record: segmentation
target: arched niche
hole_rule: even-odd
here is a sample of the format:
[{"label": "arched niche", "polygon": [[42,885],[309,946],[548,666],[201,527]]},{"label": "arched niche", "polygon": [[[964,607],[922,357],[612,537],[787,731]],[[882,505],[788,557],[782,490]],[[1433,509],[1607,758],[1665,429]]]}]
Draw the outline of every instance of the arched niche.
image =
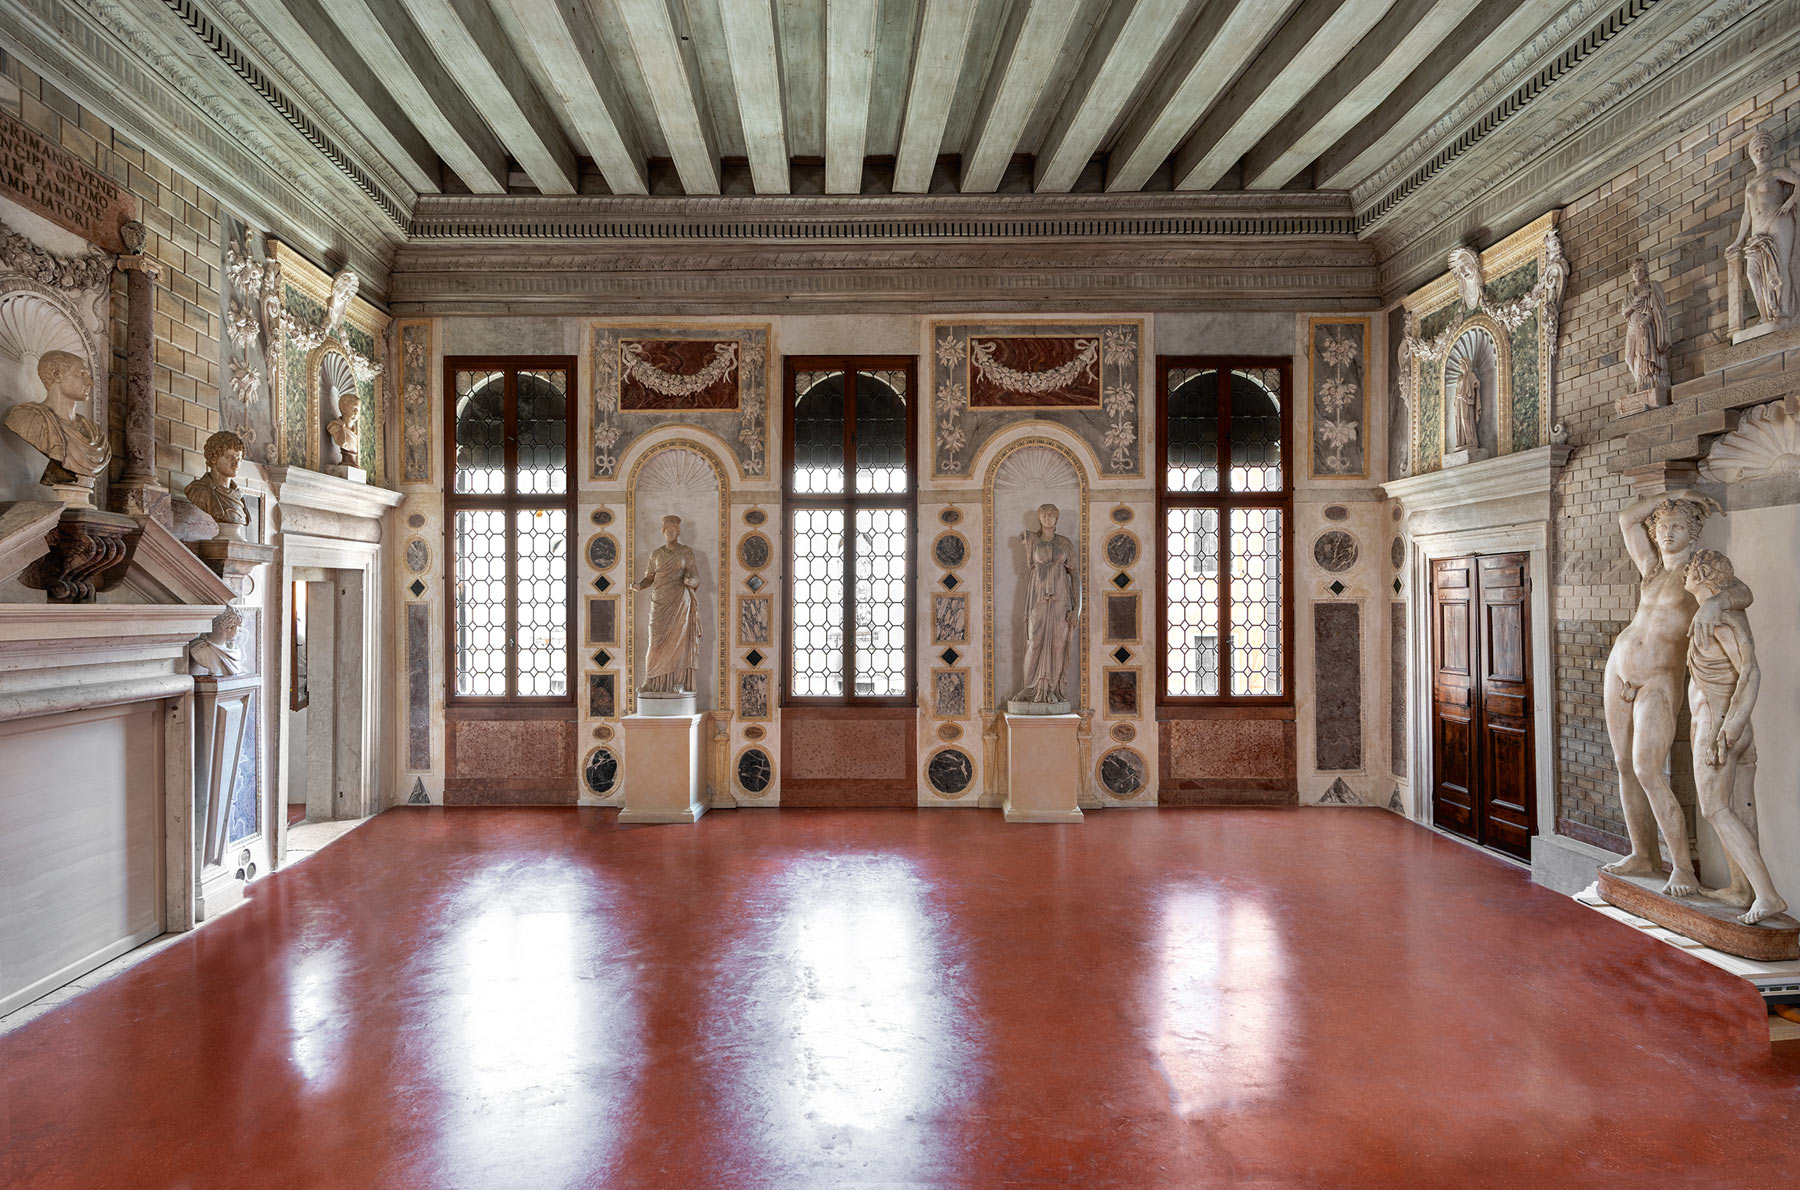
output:
[{"label": "arched niche", "polygon": [[[108,424],[105,403],[107,378],[96,344],[83,329],[79,313],[54,292],[16,281],[0,286],[0,357],[0,418],[16,404],[42,400],[45,391],[37,371],[44,353],[55,350],[72,353],[83,360],[94,382],[89,402],[77,410],[103,428]],[[38,484],[45,467],[44,457],[13,433],[0,429],[0,500],[48,498]],[[96,493],[97,502],[104,506],[100,493]]]},{"label": "arched niche", "polygon": [[313,437],[309,459],[314,469],[344,462],[326,427],[342,413],[341,401],[346,395],[354,393],[361,397],[349,357],[333,344],[320,348],[313,370],[314,381],[310,387],[310,420]]},{"label": "arched niche", "polygon": [[1026,437],[1006,443],[994,455],[986,474],[984,650],[985,658],[985,706],[1001,707],[1023,682],[1028,589],[1025,532],[1038,530],[1037,510],[1041,504],[1054,503],[1060,511],[1057,532],[1072,539],[1077,566],[1076,583],[1082,594],[1082,610],[1071,650],[1067,688],[1077,709],[1089,706],[1087,629],[1091,596],[1088,583],[1088,477],[1073,449],[1048,437]]},{"label": "arched niche", "polygon": [[[1511,447],[1510,440],[1502,445],[1499,426],[1510,426],[1512,401],[1509,339],[1484,318],[1469,320],[1445,356],[1442,381],[1445,454],[1476,444],[1492,455]],[[1455,430],[1458,393],[1471,377],[1479,384],[1480,392],[1477,411],[1477,444],[1455,442]]]},{"label": "arched niche", "polygon": [[698,710],[719,709],[726,678],[728,608],[732,593],[724,589],[722,579],[730,571],[726,560],[729,495],[723,469],[716,456],[699,443],[688,439],[668,439],[646,449],[630,469],[627,490],[626,571],[619,576],[631,609],[626,622],[625,705],[635,712],[637,688],[648,643],[650,603],[647,592],[632,591],[653,551],[663,543],[662,518],[671,514],[682,517],[681,540],[694,550],[699,576],[698,599],[702,628],[696,684]]}]

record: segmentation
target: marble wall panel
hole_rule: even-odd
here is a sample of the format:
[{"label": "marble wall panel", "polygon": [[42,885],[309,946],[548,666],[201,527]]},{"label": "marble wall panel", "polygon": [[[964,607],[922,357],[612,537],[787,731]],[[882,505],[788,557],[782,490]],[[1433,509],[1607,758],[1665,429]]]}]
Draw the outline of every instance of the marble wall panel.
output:
[{"label": "marble wall panel", "polygon": [[1408,688],[1407,683],[1407,605],[1403,600],[1390,601],[1390,675],[1389,679],[1391,771],[1395,776],[1405,778],[1408,773],[1406,714]]},{"label": "marble wall panel", "polygon": [[407,765],[408,770],[427,770],[431,768],[431,631],[430,627],[431,605],[422,601],[406,603],[407,705],[406,709]]},{"label": "marble wall panel", "polygon": [[1361,698],[1362,640],[1360,604],[1345,602],[1322,602],[1314,604],[1314,698],[1316,767],[1322,771],[1359,771],[1363,766]]},{"label": "marble wall panel", "polygon": [[509,804],[573,804],[577,799],[576,723],[565,720],[527,719],[453,719],[446,724],[447,777],[445,784],[445,805]]},{"label": "marble wall panel", "polygon": [[1368,405],[1366,389],[1370,319],[1316,318],[1309,321],[1310,454],[1312,478],[1359,478],[1368,476]]},{"label": "marble wall panel", "polygon": [[1293,804],[1297,801],[1296,726],[1292,718],[1173,719],[1160,722],[1158,804]]},{"label": "marble wall panel", "polygon": [[[770,326],[663,327],[596,323],[590,327],[588,359],[592,383],[590,478],[603,481],[617,479],[619,462],[632,442],[659,426],[676,421],[705,429],[732,445],[740,477],[761,477],[768,471],[769,401],[773,357]],[[701,358],[688,358],[683,343],[702,344]],[[729,349],[726,357],[715,354],[721,345]],[[719,398],[729,388],[730,401]]]}]

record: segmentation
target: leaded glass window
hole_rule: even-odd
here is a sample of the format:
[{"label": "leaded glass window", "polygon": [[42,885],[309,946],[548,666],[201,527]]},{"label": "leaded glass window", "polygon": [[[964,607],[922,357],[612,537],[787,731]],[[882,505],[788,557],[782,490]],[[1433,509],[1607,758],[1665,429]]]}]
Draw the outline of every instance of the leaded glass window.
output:
[{"label": "leaded glass window", "polygon": [[1287,637],[1291,516],[1289,364],[1284,360],[1237,360],[1159,357],[1159,400],[1161,408],[1159,518],[1163,540],[1159,568],[1162,608],[1158,690],[1164,704],[1290,701],[1290,653]]},{"label": "leaded glass window", "polygon": [[575,361],[569,358],[520,360],[446,359],[447,390],[451,395],[447,440],[451,480],[447,494],[450,673],[449,693],[452,701],[551,701],[571,698],[571,648],[570,533],[573,493],[568,468]]},{"label": "leaded glass window", "polygon": [[788,653],[785,698],[790,703],[856,703],[909,705],[912,701],[911,611],[913,604],[915,370],[912,358],[790,357],[786,372],[788,458],[786,472]]}]

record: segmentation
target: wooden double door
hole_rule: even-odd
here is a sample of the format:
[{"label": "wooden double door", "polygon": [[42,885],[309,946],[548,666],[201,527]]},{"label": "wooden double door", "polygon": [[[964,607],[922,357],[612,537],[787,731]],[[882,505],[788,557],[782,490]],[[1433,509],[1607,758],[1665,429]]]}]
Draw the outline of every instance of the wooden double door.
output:
[{"label": "wooden double door", "polygon": [[1434,823],[1439,827],[1509,855],[1529,860],[1530,837],[1536,832],[1528,555],[1521,553],[1440,559],[1432,563],[1432,794]]}]

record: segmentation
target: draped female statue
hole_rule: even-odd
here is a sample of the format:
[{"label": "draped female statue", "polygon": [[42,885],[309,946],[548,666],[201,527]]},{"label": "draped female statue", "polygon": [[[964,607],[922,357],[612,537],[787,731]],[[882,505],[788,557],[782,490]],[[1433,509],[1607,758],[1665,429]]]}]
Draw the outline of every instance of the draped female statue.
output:
[{"label": "draped female statue", "polygon": [[1020,534],[1027,546],[1029,579],[1024,684],[1007,708],[1013,713],[1066,713],[1070,707],[1064,692],[1064,676],[1079,617],[1081,593],[1075,577],[1075,552],[1070,539],[1055,532],[1060,513],[1056,505],[1047,503],[1038,508],[1039,531]]},{"label": "draped female statue", "polygon": [[1633,261],[1631,284],[1619,310],[1626,323],[1626,342],[1624,356],[1635,391],[1667,389],[1670,381],[1667,360],[1670,343],[1669,317],[1662,288],[1650,280],[1647,262],[1642,257]]},{"label": "draped female statue", "polygon": [[671,514],[661,520],[665,544],[652,552],[642,579],[635,586],[635,590],[651,590],[649,642],[640,693],[685,693],[694,691],[699,655],[700,623],[697,596],[699,577],[694,550],[679,541],[681,518]]},{"label": "draped female statue", "polygon": [[1742,255],[1749,283],[1764,322],[1782,323],[1796,315],[1795,278],[1793,274],[1797,219],[1795,208],[1800,199],[1800,173],[1773,164],[1774,138],[1764,129],[1753,135],[1748,152],[1756,170],[1746,186],[1743,217],[1737,238],[1727,247],[1727,256]]}]

